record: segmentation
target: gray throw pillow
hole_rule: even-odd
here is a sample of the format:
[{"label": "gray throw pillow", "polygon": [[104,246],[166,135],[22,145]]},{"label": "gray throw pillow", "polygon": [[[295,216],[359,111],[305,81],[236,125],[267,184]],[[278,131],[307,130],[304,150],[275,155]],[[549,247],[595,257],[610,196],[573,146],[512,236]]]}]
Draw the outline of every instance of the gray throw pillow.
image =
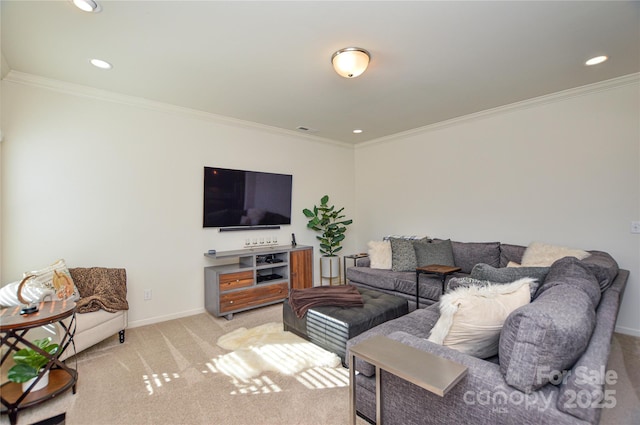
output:
[{"label": "gray throw pillow", "polygon": [[390,238],[392,254],[392,270],[397,272],[408,271],[415,271],[417,264],[415,251],[413,245],[413,241],[410,240]]},{"label": "gray throw pillow", "polygon": [[480,280],[488,280],[497,283],[509,283],[524,277],[530,277],[536,279],[540,283],[544,281],[549,271],[550,267],[510,267],[496,268],[484,263],[481,263],[474,266],[471,272],[471,277]]},{"label": "gray throw pillow", "polygon": [[453,266],[455,265],[453,255],[452,245],[450,240],[429,241],[424,241],[415,241],[413,244],[415,252],[417,267],[421,267],[431,265],[440,265]]}]

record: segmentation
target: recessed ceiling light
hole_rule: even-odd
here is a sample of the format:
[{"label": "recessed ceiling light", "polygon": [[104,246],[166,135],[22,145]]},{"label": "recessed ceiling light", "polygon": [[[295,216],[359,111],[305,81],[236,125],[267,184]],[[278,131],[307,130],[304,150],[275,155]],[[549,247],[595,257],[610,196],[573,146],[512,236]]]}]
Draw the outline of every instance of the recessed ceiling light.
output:
[{"label": "recessed ceiling light", "polygon": [[363,130],[361,129],[354,129],[353,132],[355,134],[359,134],[363,132]]},{"label": "recessed ceiling light", "polygon": [[609,58],[606,56],[598,56],[590,59],[585,62],[585,65],[590,66],[594,65],[599,64],[606,61]]},{"label": "recessed ceiling light", "polygon": [[90,62],[93,66],[103,69],[112,69],[112,65],[110,63],[100,59],[91,59]]},{"label": "recessed ceiling light", "polygon": [[72,3],[78,8],[86,12],[90,12],[97,13],[101,11],[101,7],[96,1],[90,0],[72,0]]}]

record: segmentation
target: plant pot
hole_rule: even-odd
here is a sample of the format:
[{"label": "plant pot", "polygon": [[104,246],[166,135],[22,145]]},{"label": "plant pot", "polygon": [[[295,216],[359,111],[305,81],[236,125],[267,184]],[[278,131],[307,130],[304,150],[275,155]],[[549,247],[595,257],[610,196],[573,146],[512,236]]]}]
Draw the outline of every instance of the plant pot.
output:
[{"label": "plant pot", "polygon": [[340,268],[339,257],[335,256],[331,257],[324,256],[320,258],[321,284],[323,285],[327,283],[332,286],[334,284],[333,280],[337,278],[339,284]]},{"label": "plant pot", "polygon": [[[49,370],[47,370],[44,374],[40,380],[31,390],[33,392],[44,388],[48,386],[49,380]],[[21,384],[22,386],[22,392],[26,392],[29,387],[37,378],[37,377]]]}]

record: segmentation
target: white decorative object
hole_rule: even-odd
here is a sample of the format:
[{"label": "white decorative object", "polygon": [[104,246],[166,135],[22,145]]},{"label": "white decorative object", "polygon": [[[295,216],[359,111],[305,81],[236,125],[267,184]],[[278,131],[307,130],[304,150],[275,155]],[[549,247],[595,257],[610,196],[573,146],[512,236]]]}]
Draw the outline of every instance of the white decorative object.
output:
[{"label": "white decorative object", "polygon": [[[48,386],[49,380],[49,370],[47,370],[44,374],[40,380],[31,390],[31,392],[36,391],[37,391],[44,388]],[[25,392],[29,387],[37,378],[38,377],[34,378],[33,378],[28,381],[21,384],[22,386],[22,391]]]}]

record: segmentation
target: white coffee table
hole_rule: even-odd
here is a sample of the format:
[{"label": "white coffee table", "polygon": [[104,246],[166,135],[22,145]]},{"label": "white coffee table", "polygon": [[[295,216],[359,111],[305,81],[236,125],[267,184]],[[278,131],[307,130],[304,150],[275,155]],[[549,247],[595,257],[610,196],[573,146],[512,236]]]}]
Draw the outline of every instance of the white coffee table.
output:
[{"label": "white coffee table", "polygon": [[376,425],[382,425],[382,397],[380,383],[380,371],[384,370],[418,386],[443,397],[466,375],[468,368],[463,365],[427,352],[423,351],[383,336],[374,336],[350,348],[349,354],[350,386],[350,408],[351,424],[356,425],[355,358],[359,357],[375,366],[376,382]]}]

